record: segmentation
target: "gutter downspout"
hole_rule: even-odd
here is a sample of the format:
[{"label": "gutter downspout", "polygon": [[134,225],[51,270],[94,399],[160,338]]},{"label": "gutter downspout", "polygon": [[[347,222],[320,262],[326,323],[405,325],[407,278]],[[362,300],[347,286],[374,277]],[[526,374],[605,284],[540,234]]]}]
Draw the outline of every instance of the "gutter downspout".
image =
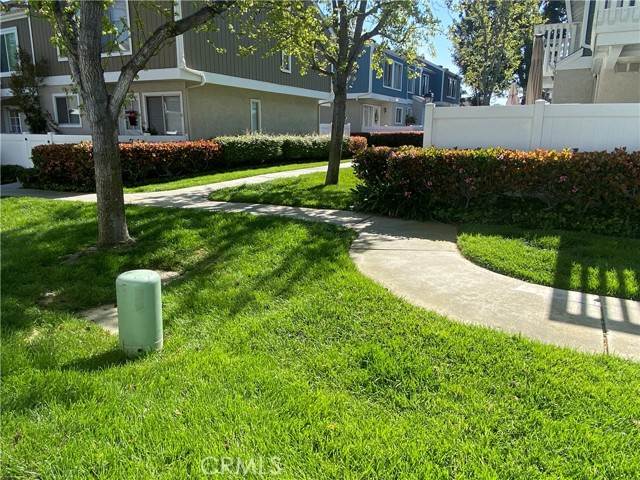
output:
[{"label": "gutter downspout", "polygon": [[[196,85],[190,86],[185,88],[186,105],[188,125],[189,132],[191,132],[192,120],[191,110],[189,107],[189,91],[195,88],[201,87],[206,84],[206,77],[204,72],[190,68],[186,63],[184,43],[183,35],[176,36],[176,51],[178,68],[183,71],[197,75],[200,77],[200,83]],[[175,15],[177,19],[182,19],[182,6],[180,0],[175,4],[176,6]],[[188,139],[190,139],[191,135],[187,135]]]}]

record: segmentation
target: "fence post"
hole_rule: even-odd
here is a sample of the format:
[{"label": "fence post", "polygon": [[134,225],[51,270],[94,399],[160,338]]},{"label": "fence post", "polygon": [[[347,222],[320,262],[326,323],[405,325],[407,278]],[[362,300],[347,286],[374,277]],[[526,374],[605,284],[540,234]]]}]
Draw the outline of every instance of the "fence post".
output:
[{"label": "fence post", "polygon": [[433,128],[434,122],[435,104],[431,103],[427,103],[425,106],[424,118],[423,125],[424,125],[423,132],[423,148],[430,148],[433,144]]},{"label": "fence post", "polygon": [[529,150],[534,150],[541,147],[542,143],[542,137],[546,100],[536,100],[534,106],[533,118],[532,123],[532,130],[530,140]]}]

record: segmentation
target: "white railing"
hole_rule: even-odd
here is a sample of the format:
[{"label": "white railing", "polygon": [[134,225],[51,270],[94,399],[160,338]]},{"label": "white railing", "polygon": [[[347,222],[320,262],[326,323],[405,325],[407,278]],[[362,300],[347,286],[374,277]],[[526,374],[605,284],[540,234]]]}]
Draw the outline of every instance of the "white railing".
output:
[{"label": "white railing", "polygon": [[[46,144],[54,144],[77,143],[91,140],[91,135],[62,135],[51,133],[39,135],[35,134],[0,134],[0,164],[13,164],[25,167],[32,167],[31,154],[32,149],[36,146]],[[119,142],[124,143],[136,141],[155,142],[161,142],[184,141],[188,140],[188,136],[175,136],[171,135],[157,136],[118,136]]]},{"label": "white railing", "polygon": [[[596,34],[608,33],[619,34],[626,32],[634,33],[636,35],[627,39],[629,43],[638,43],[638,34],[640,34],[640,0],[608,0],[606,1],[597,3],[597,21]],[[627,43],[626,39],[624,43]]]},{"label": "white railing", "polygon": [[362,132],[373,133],[385,133],[400,132],[423,131],[423,125],[410,125],[408,126],[384,126],[366,127],[362,127]]},{"label": "white railing", "polygon": [[[322,124],[319,124],[319,135],[331,135],[331,131],[332,123],[328,123],[324,124],[320,123]],[[344,129],[344,135],[345,137],[349,137],[351,133],[351,123],[346,123]]]},{"label": "white railing", "polygon": [[439,108],[432,105],[426,105],[424,146],[434,145],[439,148],[479,148],[500,147],[524,150],[577,148],[584,151],[610,151],[618,147],[626,147],[628,151],[640,151],[640,106],[636,104],[546,104],[544,100],[537,100],[535,105],[447,108]]},{"label": "white railing", "polygon": [[557,24],[536,25],[533,32],[537,35],[541,34],[544,35],[544,50],[543,73],[544,78],[553,76],[556,64],[573,53],[579,48],[578,27],[578,23],[561,23]]}]

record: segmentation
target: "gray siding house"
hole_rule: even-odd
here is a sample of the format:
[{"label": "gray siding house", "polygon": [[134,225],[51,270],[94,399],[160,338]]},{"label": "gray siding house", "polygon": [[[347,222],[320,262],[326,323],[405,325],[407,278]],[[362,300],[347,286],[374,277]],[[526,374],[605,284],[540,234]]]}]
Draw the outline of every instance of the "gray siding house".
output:
[{"label": "gray siding house", "polygon": [[[192,139],[204,139],[219,135],[252,132],[314,134],[318,127],[319,104],[330,99],[330,80],[312,72],[301,76],[293,58],[283,55],[266,55],[268,47],[262,44],[254,55],[246,57],[237,56],[238,46],[243,41],[230,31],[225,21],[218,21],[216,32],[192,31],[178,37],[152,58],[132,86],[128,103],[124,107],[119,122],[119,134],[133,138],[147,134],[173,136]],[[7,81],[15,64],[8,60],[18,47],[27,50],[35,60],[46,59],[48,66],[48,76],[40,93],[42,107],[50,112],[56,120],[62,133],[72,135],[91,134],[87,122],[83,119],[79,96],[73,92],[73,85],[67,60],[50,41],[53,33],[51,25],[43,19],[31,18],[22,13],[11,13],[0,16],[0,33],[2,40],[2,113],[1,130],[4,134],[26,132],[24,120],[12,103]],[[132,32],[118,39],[120,52],[105,54],[104,64],[106,82],[115,84],[121,67],[135,51],[144,34],[138,27],[134,16],[139,16],[145,32],[152,32],[164,21],[163,17],[133,1],[116,0],[109,13],[112,18],[125,18]],[[196,8],[191,1],[177,3],[177,14],[186,16]],[[225,49],[224,53],[217,52],[213,47]]]}]

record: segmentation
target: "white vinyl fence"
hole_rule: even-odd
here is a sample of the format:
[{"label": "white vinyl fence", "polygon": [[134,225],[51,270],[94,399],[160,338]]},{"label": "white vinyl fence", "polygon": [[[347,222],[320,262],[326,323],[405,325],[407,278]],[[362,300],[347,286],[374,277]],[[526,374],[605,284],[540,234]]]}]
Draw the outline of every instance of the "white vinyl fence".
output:
[{"label": "white vinyl fence", "polygon": [[444,108],[440,108],[428,103],[425,108],[424,147],[432,145],[438,148],[477,148],[500,147],[524,150],[576,148],[582,151],[610,151],[618,147],[626,147],[628,151],[640,151],[640,104],[546,104],[544,100],[538,100],[535,105]]},{"label": "white vinyl fence", "polygon": [[[332,123],[328,123],[324,124],[320,123],[322,124],[319,124],[319,135],[331,135],[331,129]],[[351,123],[346,123],[344,129],[344,136],[349,137],[351,133]]]},{"label": "white vinyl fence", "polygon": [[362,127],[362,131],[368,133],[389,133],[402,132],[423,131],[423,125],[409,125],[407,126],[380,126],[366,127]]},{"label": "white vinyl fence", "polygon": [[[19,165],[25,167],[32,167],[31,154],[32,149],[37,145],[48,144],[78,143],[84,141],[91,141],[90,135],[62,135],[49,133],[40,135],[32,134],[0,134],[0,164],[8,164]],[[183,141],[189,139],[185,136],[119,136],[119,141],[123,143],[135,141],[159,142],[170,141]]]}]

